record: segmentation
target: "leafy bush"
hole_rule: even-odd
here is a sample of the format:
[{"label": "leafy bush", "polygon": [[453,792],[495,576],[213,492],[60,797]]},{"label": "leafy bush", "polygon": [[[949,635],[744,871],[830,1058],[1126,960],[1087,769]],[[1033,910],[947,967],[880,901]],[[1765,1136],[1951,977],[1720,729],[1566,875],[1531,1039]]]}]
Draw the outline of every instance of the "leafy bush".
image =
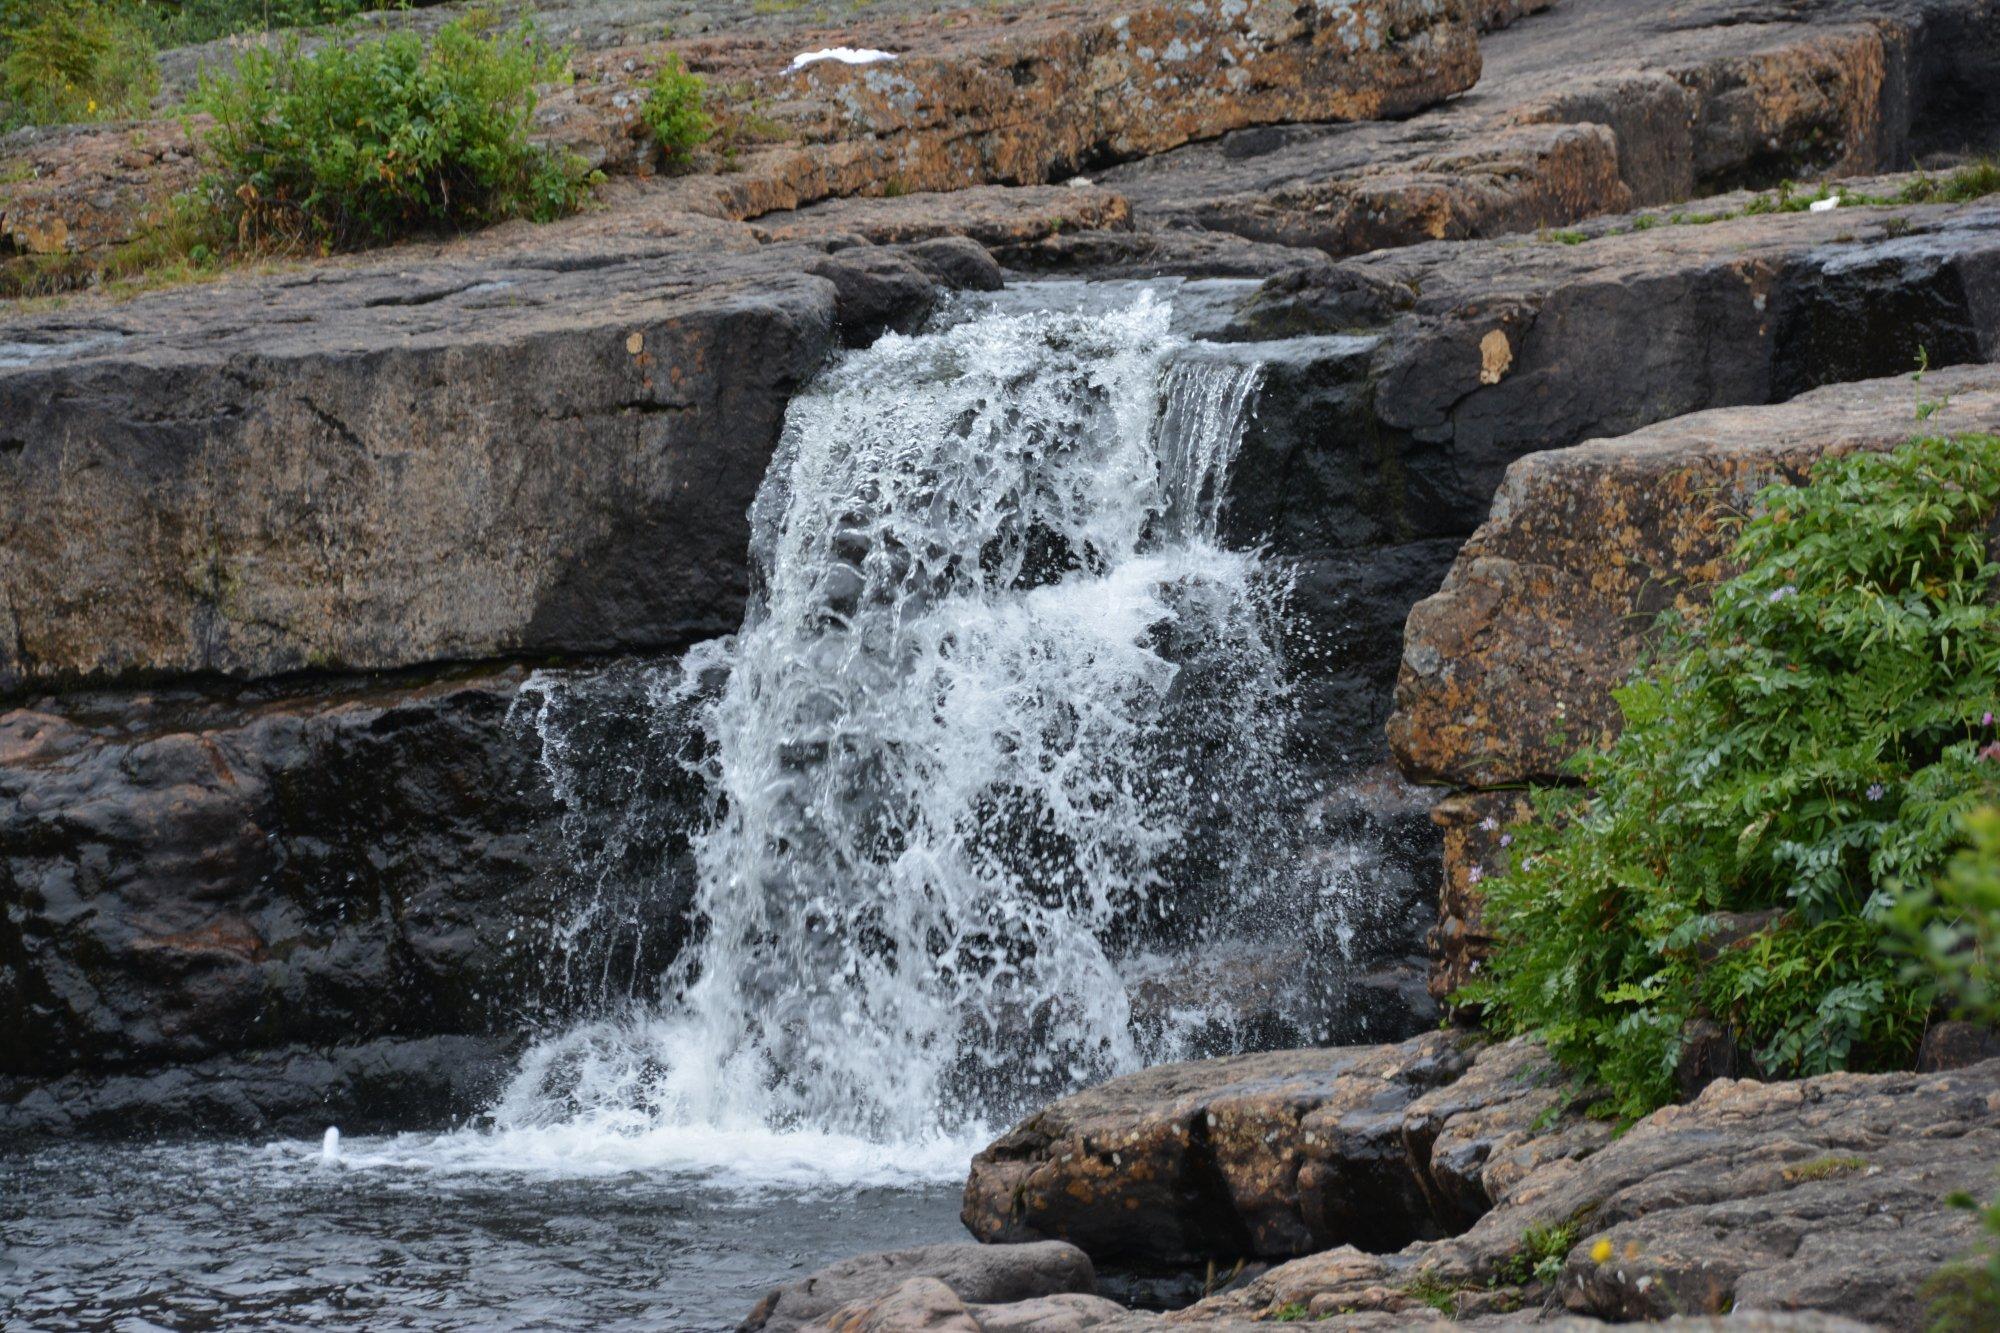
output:
[{"label": "leafy bush", "polygon": [[125,12],[94,0],[0,0],[0,128],[121,118],[144,114],[160,84],[151,44],[141,27]]},{"label": "leafy bush", "polygon": [[1722,1025],[1767,1076],[1904,1063],[1921,1031],[1930,996],[1896,965],[1886,920],[1899,886],[1928,883],[1960,843],[1959,816],[1993,789],[2000,766],[1983,758],[2000,670],[2000,609],[1994,605],[1985,531],[2000,498],[2000,438],[1923,439],[1888,454],[1860,453],[1821,462],[1809,485],[1766,489],[1735,550],[1743,572],[1718,587],[1710,613],[1696,625],[1669,626],[1657,662],[1616,693],[1625,729],[1608,750],[1579,756],[1574,770],[1587,788],[1537,792],[1538,818],[1515,832],[1512,871],[1490,879],[1487,918],[1501,939],[1485,979],[1465,992],[1507,1029],[1540,1032],[1569,1068],[1608,1089],[1607,1110],[1635,1117],[1671,1100],[1686,1024],[1704,1015]]},{"label": "leafy bush", "polygon": [[[1971,845],[1952,859],[1946,874],[1933,886],[1910,893],[1897,909],[1898,919],[1916,960],[1907,972],[1915,982],[1935,984],[1945,1005],[1957,1015],[2000,1026],[2000,809],[1989,808],[1971,813],[1964,821]],[[1985,752],[1989,758],[2000,759],[2000,744]]]},{"label": "leafy bush", "polygon": [[586,199],[594,177],[575,155],[550,152],[529,141],[538,83],[568,78],[567,52],[549,52],[526,27],[485,37],[459,21],[439,29],[429,47],[415,34],[398,33],[303,54],[296,39],[243,53],[230,76],[203,78],[192,105],[214,117],[202,141],[220,171],[210,187],[246,239],[310,239],[336,247],[378,242],[425,227],[488,223],[517,216],[545,220],[573,211]]},{"label": "leafy bush", "polygon": [[670,170],[685,170],[689,164],[693,149],[710,138],[715,125],[705,109],[706,84],[702,78],[686,70],[679,56],[668,52],[648,86],[647,97],[640,114]]}]

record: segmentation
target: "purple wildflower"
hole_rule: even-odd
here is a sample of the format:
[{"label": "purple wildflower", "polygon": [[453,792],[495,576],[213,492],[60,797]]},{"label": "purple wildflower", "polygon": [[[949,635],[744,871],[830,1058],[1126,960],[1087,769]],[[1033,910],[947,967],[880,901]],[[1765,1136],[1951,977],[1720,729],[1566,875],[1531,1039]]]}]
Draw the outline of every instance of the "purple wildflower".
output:
[{"label": "purple wildflower", "polygon": [[1987,727],[1992,727],[1995,723],[1995,714],[1989,709],[1983,716],[1981,725]]},{"label": "purple wildflower", "polygon": [[1495,817],[1489,816],[1481,821],[1479,826],[1483,831],[1492,832],[1498,829],[1498,822]]},{"label": "purple wildflower", "polygon": [[1511,846],[1513,839],[1511,833],[1501,834],[1499,841],[1499,847],[1504,848]]},{"label": "purple wildflower", "polygon": [[1478,865],[1474,865],[1468,870],[1467,877],[1468,883],[1475,885],[1481,882],[1483,878],[1483,868]]},{"label": "purple wildflower", "polygon": [[1867,799],[1871,801],[1880,801],[1887,792],[1882,783],[1873,783],[1866,790]]}]

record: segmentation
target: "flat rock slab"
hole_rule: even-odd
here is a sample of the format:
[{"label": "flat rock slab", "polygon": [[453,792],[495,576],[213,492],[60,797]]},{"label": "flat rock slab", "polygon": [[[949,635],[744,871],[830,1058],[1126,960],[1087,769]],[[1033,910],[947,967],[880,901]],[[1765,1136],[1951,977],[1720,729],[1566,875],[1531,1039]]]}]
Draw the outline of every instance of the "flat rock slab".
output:
[{"label": "flat rock slab", "polygon": [[[940,1244],[899,1251],[866,1253],[834,1264],[767,1293],[740,1326],[739,1333],[789,1333],[802,1328],[857,1327],[846,1307],[866,1308],[912,1283],[910,1302],[933,1306],[961,1303],[1000,1304],[1037,1301],[1069,1294],[1092,1300],[1096,1274],[1089,1256],[1073,1245],[1051,1241],[1014,1245]],[[1065,1308],[1059,1300],[1049,1307],[1053,1311]]]},{"label": "flat rock slab", "polygon": [[[1779,405],[1723,409],[1682,416],[1621,437],[1527,455],[1508,470],[1488,519],[1461,550],[1442,588],[1410,613],[1389,735],[1400,765],[1413,776],[1472,788],[1558,778],[1568,757],[1612,738],[1619,718],[1611,694],[1637,662],[1660,611],[1697,611],[1730,570],[1727,519],[1748,511],[1763,486],[1804,479],[1819,459],[1853,450],[1891,448],[1918,435],[2000,431],[2000,366],[1980,364],[1931,372],[1919,384],[1907,376],[1821,388]],[[1920,421],[1918,403],[1937,405]]]},{"label": "flat rock slab", "polygon": [[532,651],[673,647],[736,627],[747,587],[748,508],[777,440],[787,402],[836,346],[916,321],[965,265],[922,248],[841,259],[812,248],[759,247],[722,223],[649,242],[478,258],[423,251],[0,324],[0,689],[200,673],[256,677],[303,669],[368,670]]}]

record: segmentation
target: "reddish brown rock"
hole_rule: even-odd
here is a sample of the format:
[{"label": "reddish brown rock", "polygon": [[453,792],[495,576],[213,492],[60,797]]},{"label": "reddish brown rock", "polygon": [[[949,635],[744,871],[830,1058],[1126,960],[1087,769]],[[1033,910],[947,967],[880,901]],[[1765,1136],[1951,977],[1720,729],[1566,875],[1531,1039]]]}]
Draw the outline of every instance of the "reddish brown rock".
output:
[{"label": "reddish brown rock", "polygon": [[[670,51],[709,81],[722,136],[697,159],[698,174],[659,183],[648,208],[742,220],[832,197],[1046,183],[1098,161],[1137,158],[1250,125],[1405,116],[1473,86],[1481,67],[1469,0],[1369,0],[1337,6],[1297,6],[1277,0],[1192,5],[1138,2],[1125,4],[1050,4],[997,10],[964,5],[947,14],[887,14],[861,31],[834,27],[801,34],[785,23],[736,28],[714,36],[587,51],[570,86],[550,90],[537,115],[539,137],[610,172],[650,173],[653,153],[639,120],[645,83]],[[134,235],[148,208],[190,183],[195,174],[190,147],[177,125],[166,121],[129,127],[76,128],[0,142],[8,183],[0,197],[0,234],[14,251],[101,253]],[[875,46],[899,53],[896,61],[858,66],[829,60],[791,69],[795,52],[846,44]],[[34,271],[17,260],[12,271],[18,286]]]},{"label": "reddish brown rock", "polygon": [[1443,882],[1440,894],[1438,920],[1428,937],[1432,966],[1428,985],[1433,997],[1443,1002],[1474,978],[1493,941],[1483,926],[1484,893],[1480,886],[1486,877],[1504,872],[1508,856],[1509,826],[1528,817],[1532,808],[1525,794],[1517,791],[1458,794],[1439,802],[1430,815],[1443,831]]},{"label": "reddish brown rock", "polygon": [[1484,72],[1474,94],[1405,122],[1248,131],[1117,168],[1102,180],[1131,199],[1139,228],[1197,226],[1233,231],[1257,240],[1345,254],[1433,239],[1461,239],[1569,225],[1587,217],[1744,186],[1893,169],[1926,152],[1983,145],[2000,108],[2000,44],[1993,41],[1990,0],[1860,0],[1852,4],[1748,8],[1741,0],[1565,0],[1542,16],[1483,40]]},{"label": "reddish brown rock", "polygon": [[[2000,368],[1968,366],[1934,373],[1919,386],[1906,377],[1822,388],[1783,405],[1715,410],[1681,417],[1616,438],[1528,456],[1509,468],[1489,518],[1463,549],[1440,591],[1411,611],[1389,736],[1399,763],[1411,776],[1473,788],[1558,777],[1568,757],[1615,734],[1618,717],[1609,692],[1626,678],[1662,610],[1696,611],[1728,568],[1729,535],[1720,520],[1748,509],[1757,490],[1775,481],[1800,478],[1828,452],[1891,447],[1918,433],[2000,429]],[[1945,404],[1921,423],[1915,414],[1919,400]]]}]

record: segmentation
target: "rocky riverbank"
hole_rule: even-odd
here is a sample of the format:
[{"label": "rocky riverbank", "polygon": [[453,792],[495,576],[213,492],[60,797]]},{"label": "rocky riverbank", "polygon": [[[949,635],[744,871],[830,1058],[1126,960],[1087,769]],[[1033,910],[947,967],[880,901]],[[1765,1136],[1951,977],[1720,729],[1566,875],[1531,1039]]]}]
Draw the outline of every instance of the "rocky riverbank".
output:
[{"label": "rocky riverbank", "polygon": [[[1611,1323],[1735,1317],[1709,1327],[1815,1330],[1923,1328],[1926,1285],[1977,1245],[1977,1219],[1946,1201],[1956,1191],[1986,1191],[2000,1167],[2000,1060],[1931,1074],[1831,1075],[1783,1085],[1722,1081],[1620,1134],[1581,1113],[1577,1093],[1534,1045],[1438,1033],[1393,1046],[1276,1053],[1149,1069],[1064,1100],[1022,1123],[973,1161],[964,1220],[989,1247],[853,1261],[825,1279],[822,1305],[795,1304],[814,1278],[775,1294],[744,1328],[807,1327],[848,1331],[1239,1327],[1304,1319],[1338,1328],[1570,1326],[1560,1316]],[[1099,1279],[1077,1252],[1098,1264],[1201,1264],[1218,1291],[1170,1315],[1136,1313],[1085,1295]],[[1021,1297],[998,1301],[992,1270],[1004,1262]],[[771,1317],[797,1308],[798,1324]]]}]

